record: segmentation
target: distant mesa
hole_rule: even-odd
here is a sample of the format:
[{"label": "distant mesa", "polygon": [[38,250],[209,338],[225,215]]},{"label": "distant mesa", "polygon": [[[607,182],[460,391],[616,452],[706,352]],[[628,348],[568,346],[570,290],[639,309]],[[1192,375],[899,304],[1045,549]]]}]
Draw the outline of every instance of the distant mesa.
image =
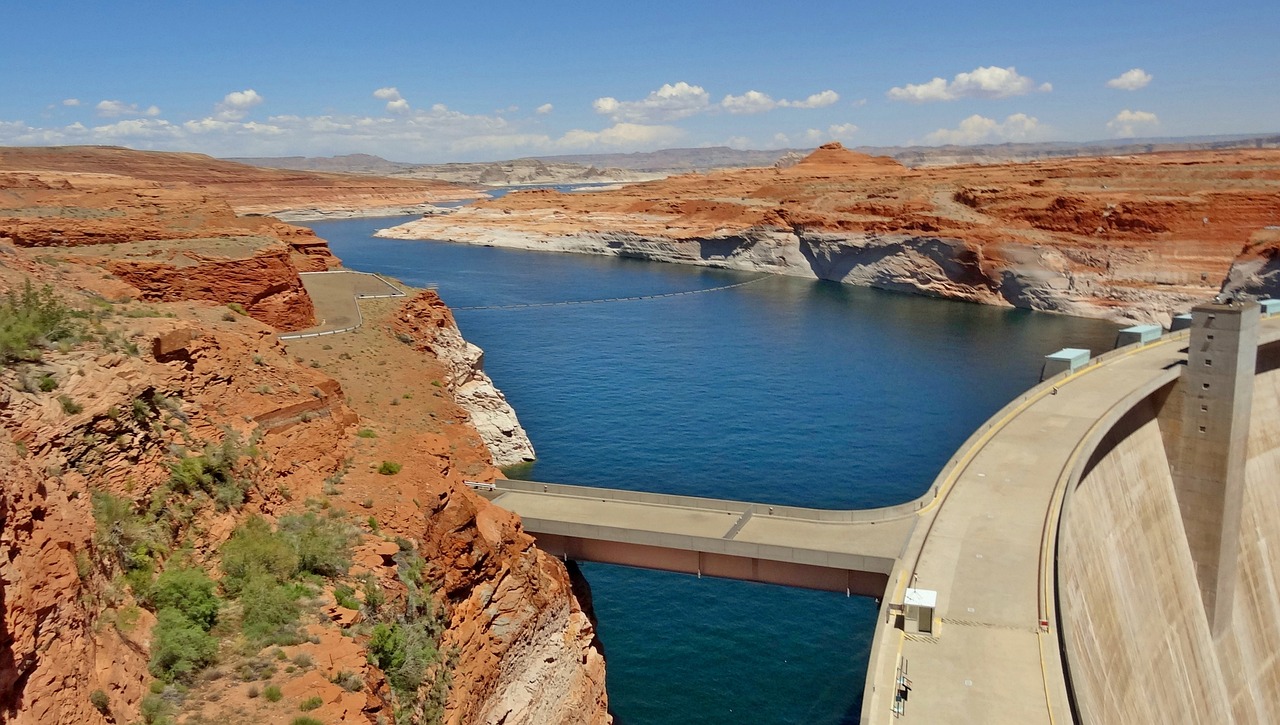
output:
[{"label": "distant mesa", "polygon": [[886,156],[874,156],[849,150],[840,143],[834,141],[821,146],[795,164],[785,167],[785,172],[801,175],[808,175],[817,172],[835,172],[848,174],[852,171],[903,174],[908,172],[907,168],[893,158]]}]

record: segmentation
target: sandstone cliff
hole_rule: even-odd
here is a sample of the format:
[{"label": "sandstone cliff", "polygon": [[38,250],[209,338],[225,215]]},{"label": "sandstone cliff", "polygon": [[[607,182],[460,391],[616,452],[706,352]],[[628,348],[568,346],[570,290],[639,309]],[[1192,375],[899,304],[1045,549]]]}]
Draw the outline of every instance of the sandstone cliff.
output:
[{"label": "sandstone cliff", "polygon": [[810,277],[970,301],[1132,321],[1163,321],[1218,290],[1251,235],[1280,219],[1280,151],[1262,150],[1178,153],[981,166],[909,169],[888,158],[866,157],[829,143],[798,163],[772,168],[685,175],[586,195],[539,191],[521,192],[379,232],[387,237],[440,239],[539,250],[600,254]]},{"label": "sandstone cliff", "polygon": [[[447,722],[567,723],[608,722],[602,658],[561,563],[537,551],[515,517],[467,490],[463,480],[489,481],[499,474],[468,413],[439,380],[462,391],[480,384],[479,353],[468,347],[437,300],[371,300],[358,333],[281,344],[275,334],[311,313],[295,271],[306,263],[327,266],[333,259],[320,239],[268,219],[237,220],[223,202],[120,177],[41,172],[9,184],[0,218],[0,303],[47,283],[66,309],[67,334],[44,340],[40,354],[18,351],[0,363],[0,628],[0,720],[18,723],[138,721],[162,713],[229,723],[289,720],[305,702],[323,722],[373,722],[395,713]],[[308,586],[301,640],[269,651],[251,648],[231,630],[213,630],[222,639],[216,662],[181,690],[156,682],[149,670],[156,619],[136,571],[121,569],[122,558],[141,556],[159,572],[186,560],[219,578],[219,548],[250,515],[276,519],[302,511],[323,512],[356,528],[356,549],[351,570]],[[439,657],[414,697],[392,692],[390,675],[368,662],[373,623],[398,621],[396,611],[440,619]],[[175,465],[198,451],[226,451],[236,469],[235,487],[213,494],[174,488]],[[387,600],[382,605],[365,595],[355,610],[344,607],[338,590],[364,588]],[[394,337],[393,324],[425,334],[416,351]],[[96,504],[107,494],[122,502],[114,525]],[[125,529],[149,542],[140,553],[118,545]],[[280,688],[278,702],[259,695],[267,685]],[[223,607],[228,623],[241,616],[230,602]],[[245,317],[225,304],[244,304]]]},{"label": "sandstone cliff", "polygon": [[495,465],[503,467],[535,460],[533,446],[511,406],[483,369],[483,350],[463,339],[451,312],[435,292],[429,290],[412,299],[403,307],[394,324],[396,332],[408,339],[415,349],[431,354],[444,363],[448,370],[443,383],[461,407],[468,412],[471,422],[492,454]]}]

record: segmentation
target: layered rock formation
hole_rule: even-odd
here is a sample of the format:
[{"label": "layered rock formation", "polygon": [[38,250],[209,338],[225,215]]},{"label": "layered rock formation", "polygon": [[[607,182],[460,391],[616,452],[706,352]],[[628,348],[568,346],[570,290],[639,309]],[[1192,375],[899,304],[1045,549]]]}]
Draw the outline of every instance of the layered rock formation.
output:
[{"label": "layered rock formation", "polygon": [[517,418],[514,410],[483,369],[483,351],[477,346],[463,339],[451,312],[435,292],[429,289],[407,302],[398,314],[394,326],[397,333],[407,337],[416,349],[433,355],[447,367],[444,384],[459,405],[469,413],[470,420],[491,453],[495,465],[504,467],[535,460],[535,453],[532,444]]},{"label": "layered rock formation", "polygon": [[[211,497],[192,497],[165,519],[163,538],[172,545],[155,555],[161,569],[180,553],[217,577],[217,549],[246,516],[332,509],[361,524],[360,541],[347,584],[374,581],[394,608],[408,597],[399,551],[406,546],[425,557],[424,581],[446,624],[441,644],[451,686],[443,702],[443,722],[571,723],[608,721],[602,658],[561,563],[535,549],[516,518],[468,490],[463,480],[488,481],[499,475],[467,411],[431,380],[447,380],[463,401],[480,383],[479,352],[467,346],[438,300],[375,300],[365,312],[366,325],[352,335],[281,344],[277,330],[302,324],[310,309],[296,273],[300,266],[325,267],[334,261],[321,239],[269,219],[240,220],[218,199],[137,179],[41,171],[7,183],[0,212],[0,296],[49,283],[59,299],[77,311],[75,335],[44,349],[40,361],[0,360],[0,599],[0,720],[18,723],[139,721],[152,678],[148,671],[154,616],[124,583],[93,505],[95,494],[112,493],[135,511],[149,511],[183,451],[232,440],[253,443],[243,504],[215,505]],[[267,703],[233,673],[249,665],[239,645],[221,647],[218,663],[184,693],[167,691],[162,698],[186,717],[229,723],[292,718],[304,699],[319,698],[314,717],[329,723],[390,720],[393,701],[386,674],[368,663],[368,628],[356,627],[363,613],[338,607],[331,582],[322,587],[303,643],[283,648],[281,656],[302,663],[270,676],[284,700]],[[404,325],[424,342],[414,350],[396,338],[392,325]],[[255,321],[225,307],[240,299]],[[378,473],[386,461],[396,461],[397,475]]]},{"label": "layered rock formation", "polygon": [[829,143],[798,163],[772,168],[685,175],[587,195],[539,191],[521,192],[379,232],[387,237],[440,239],[539,250],[590,253],[812,277],[956,299],[1128,321],[1162,321],[1217,290],[1252,234],[1280,221],[1280,151],[1261,150],[1182,153],[911,170],[888,158],[864,156]]}]

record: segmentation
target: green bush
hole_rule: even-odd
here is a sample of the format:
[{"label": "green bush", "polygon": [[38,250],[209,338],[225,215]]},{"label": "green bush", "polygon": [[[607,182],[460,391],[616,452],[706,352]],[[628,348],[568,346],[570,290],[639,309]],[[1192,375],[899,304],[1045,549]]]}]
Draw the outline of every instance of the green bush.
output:
[{"label": "green bush", "polygon": [[43,374],[38,381],[38,388],[43,392],[51,392],[58,388],[58,383],[55,378],[48,374]]},{"label": "green bush", "polygon": [[252,483],[248,478],[239,474],[240,460],[246,456],[254,457],[259,453],[254,446],[244,444],[234,432],[228,431],[221,442],[205,444],[200,454],[182,457],[170,465],[169,489],[180,493],[203,492],[213,497],[222,511],[243,503],[245,493]]},{"label": "green bush", "polygon": [[79,413],[83,410],[83,406],[78,403],[73,399],[66,395],[61,395],[57,398],[65,414],[71,415]]},{"label": "green bush", "polygon": [[281,700],[282,696],[281,689],[275,685],[268,685],[263,691],[263,695],[265,699],[273,703]]},{"label": "green bush", "polygon": [[382,475],[396,475],[402,470],[402,466],[399,462],[383,461],[378,468],[378,473]]},{"label": "green bush", "polygon": [[292,587],[266,575],[259,574],[250,578],[243,586],[239,593],[243,611],[242,618],[242,630],[249,639],[262,644],[291,644],[301,640],[296,630],[300,612],[297,591]]},{"label": "green bush", "polygon": [[159,725],[170,722],[169,715],[171,708],[168,702],[158,694],[151,694],[142,699],[140,707],[143,722],[149,725]]},{"label": "green bush", "polygon": [[236,596],[248,580],[256,575],[268,575],[278,580],[287,579],[298,571],[298,554],[285,538],[276,534],[267,521],[259,516],[255,515],[245,520],[221,548],[223,574],[222,587],[229,595]]},{"label": "green bush", "polygon": [[195,673],[215,660],[218,642],[198,624],[192,621],[175,608],[165,608],[158,611],[156,624],[152,631],[151,654],[149,669],[152,675],[164,681],[187,680]]},{"label": "green bush", "polygon": [[322,722],[313,718],[305,716],[300,716],[295,718],[291,721],[291,725],[323,725]]},{"label": "green bush", "polygon": [[215,584],[204,571],[193,567],[172,567],[160,574],[152,588],[151,601],[158,611],[168,608],[176,610],[206,631],[210,630],[216,622],[221,603],[214,593]]},{"label": "green bush", "polygon": [[355,598],[353,588],[344,584],[335,588],[334,593],[335,601],[337,605],[348,609],[359,610],[360,606],[359,600]]},{"label": "green bush", "polygon": [[422,683],[429,667],[440,660],[436,641],[426,621],[415,621],[410,623],[379,624],[374,627],[368,648],[371,658],[386,675],[389,683],[401,695],[413,694]]},{"label": "green bush", "polygon": [[96,689],[90,693],[90,703],[101,713],[105,715],[110,712],[108,695],[101,689]]},{"label": "green bush", "polygon": [[149,585],[155,556],[164,550],[142,516],[134,512],[132,501],[101,491],[93,491],[92,496],[92,508],[96,525],[94,538],[96,546],[125,570],[127,579],[133,574],[138,582],[131,580],[131,585],[145,580]]},{"label": "green bush", "polygon": [[323,705],[323,699],[318,696],[312,696],[300,703],[299,710],[306,712],[317,709]]},{"label": "green bush", "polygon": [[20,293],[9,291],[0,301],[0,363],[8,364],[13,362],[38,360],[41,355],[41,348],[71,335],[70,311],[55,295],[51,286],[46,285],[37,290],[28,279]]},{"label": "green bush", "polygon": [[377,437],[377,433],[373,430],[368,428],[364,428],[357,431],[357,436],[361,438],[371,439]]},{"label": "green bush", "polygon": [[352,526],[339,519],[319,517],[314,511],[299,515],[284,516],[279,522],[279,534],[290,544],[297,555],[298,570],[325,576],[334,576],[346,573],[350,565],[350,547],[356,534]]}]

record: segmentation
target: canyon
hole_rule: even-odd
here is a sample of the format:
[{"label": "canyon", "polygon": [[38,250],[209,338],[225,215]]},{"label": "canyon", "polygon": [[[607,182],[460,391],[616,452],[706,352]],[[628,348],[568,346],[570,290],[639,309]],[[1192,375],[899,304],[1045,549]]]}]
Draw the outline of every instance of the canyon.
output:
[{"label": "canyon", "polygon": [[[257,214],[280,207],[345,208],[466,198],[473,192],[448,185],[255,170],[201,156],[107,149],[0,149],[0,292],[5,336],[22,333],[9,319],[54,320],[37,338],[5,350],[0,380],[0,694],[0,720],[17,723],[287,720],[301,708],[328,723],[419,718],[451,723],[609,723],[602,654],[564,564],[538,551],[516,517],[473,494],[464,483],[502,476],[464,401],[481,374],[479,350],[465,342],[431,291],[364,302],[364,325],[349,335],[282,342],[278,334],[315,326],[314,304],[298,274],[338,268],[340,263],[314,233]],[[350,538],[349,566],[299,586],[297,630],[272,650],[230,629],[242,613],[231,598],[222,603],[215,663],[172,684],[155,669],[162,621],[146,572],[170,573],[191,566],[221,578],[227,542],[257,517],[278,522],[330,520]],[[380,631],[440,627],[410,693],[391,664],[370,655]],[[183,474],[194,469],[231,471],[191,488]]]},{"label": "canyon", "polygon": [[1100,158],[1044,160],[1026,163],[909,168],[889,158],[860,155],[833,142],[802,158],[781,159],[774,167],[686,174],[589,194],[567,194],[545,189],[517,192],[381,231],[380,237],[433,239],[525,249],[607,255],[815,278],[946,298],[1130,322],[1162,322],[1220,290],[1264,296],[1275,294],[1277,228],[1280,224],[1280,151],[1265,149],[1188,151]]}]

